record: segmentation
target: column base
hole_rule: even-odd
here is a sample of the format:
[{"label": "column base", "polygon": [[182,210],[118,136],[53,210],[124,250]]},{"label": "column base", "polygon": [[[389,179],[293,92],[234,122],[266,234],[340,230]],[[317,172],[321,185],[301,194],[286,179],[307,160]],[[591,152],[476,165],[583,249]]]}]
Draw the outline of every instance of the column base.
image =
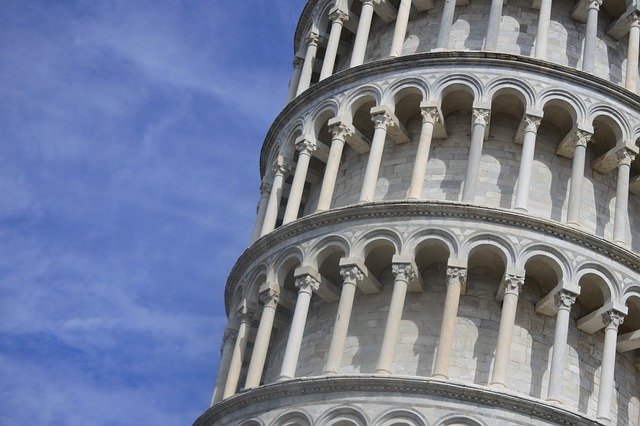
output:
[{"label": "column base", "polygon": [[449,377],[443,374],[433,374],[432,377],[433,379],[442,380],[449,380]]},{"label": "column base", "polygon": [[513,210],[519,213],[527,214],[528,213],[528,209],[524,207],[514,207],[514,209]]},{"label": "column base", "polygon": [[391,371],[390,371],[383,369],[376,369],[374,373],[376,375],[380,375],[387,376],[391,374]]},{"label": "column base", "polygon": [[291,380],[294,378],[292,377],[285,376],[281,376],[275,381],[278,382],[282,382],[286,381]]},{"label": "column base", "polygon": [[628,248],[629,246],[629,245],[626,241],[618,240],[614,240],[614,243],[619,246],[624,248]]},{"label": "column base", "polygon": [[581,225],[577,222],[571,221],[567,221],[566,224],[568,226],[576,229],[580,229],[581,227]]},{"label": "column base", "polygon": [[609,424],[611,420],[610,419],[609,417],[600,417],[601,416],[597,417],[597,419],[598,421],[605,424]]},{"label": "column base", "polygon": [[491,382],[489,385],[490,388],[501,390],[503,389],[507,389],[507,388],[506,384],[499,382]]},{"label": "column base", "polygon": [[553,398],[547,398],[546,401],[551,404],[556,405],[563,405],[563,402],[561,400]]}]

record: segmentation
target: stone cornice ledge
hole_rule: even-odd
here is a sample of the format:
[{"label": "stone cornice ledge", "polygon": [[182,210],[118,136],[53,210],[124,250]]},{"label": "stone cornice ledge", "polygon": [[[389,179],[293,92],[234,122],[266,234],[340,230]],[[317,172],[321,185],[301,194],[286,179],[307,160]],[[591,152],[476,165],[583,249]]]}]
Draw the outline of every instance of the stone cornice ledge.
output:
[{"label": "stone cornice ledge", "polygon": [[225,291],[225,305],[228,313],[232,295],[232,283],[237,282],[248,265],[268,250],[287,239],[317,228],[359,219],[405,217],[410,218],[457,218],[474,220],[531,230],[547,236],[559,238],[582,246],[607,257],[640,273],[640,255],[597,236],[554,221],[499,208],[445,201],[390,201],[353,205],[306,216],[279,228],[259,239],[241,255],[228,276]]},{"label": "stone cornice ledge", "polygon": [[277,382],[242,392],[217,404],[209,409],[195,421],[194,426],[212,426],[228,415],[261,402],[305,395],[340,392],[380,392],[409,394],[426,397],[447,398],[466,402],[475,406],[498,407],[502,410],[515,412],[522,415],[534,417],[558,424],[575,425],[601,425],[598,421],[556,405],[552,405],[538,399],[497,390],[468,383],[436,380],[429,378],[391,376],[352,375],[341,376],[301,378],[282,382]]},{"label": "stone cornice ledge", "polygon": [[507,68],[512,72],[518,70],[538,72],[542,74],[560,79],[570,79],[577,84],[588,87],[632,108],[640,109],[640,96],[633,93],[620,86],[602,78],[577,69],[550,62],[524,56],[495,52],[471,51],[445,51],[443,52],[428,52],[391,58],[380,59],[360,66],[341,71],[312,86],[285,106],[272,124],[265,138],[260,157],[260,166],[261,176],[265,175],[267,153],[274,142],[281,125],[287,123],[288,116],[300,106],[308,102],[313,102],[320,93],[351,85],[358,80],[372,76],[378,76],[382,78],[384,73],[393,72],[423,68],[427,69],[432,65],[465,66],[481,65]]}]

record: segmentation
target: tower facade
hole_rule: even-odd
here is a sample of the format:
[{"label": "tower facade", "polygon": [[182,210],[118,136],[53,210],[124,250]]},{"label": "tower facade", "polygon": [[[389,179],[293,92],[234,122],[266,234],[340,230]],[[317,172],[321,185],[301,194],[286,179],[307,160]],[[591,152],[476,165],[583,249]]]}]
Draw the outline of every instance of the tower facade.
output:
[{"label": "tower facade", "polygon": [[221,365],[210,409],[197,420],[196,425],[403,425],[638,424],[640,409],[640,377],[636,366],[640,337],[640,171],[637,143],[640,133],[640,98],[637,93],[640,8],[623,0],[310,0],[302,13],[295,36],[295,57],[288,102],[269,130],[261,152],[261,194],[253,240],[231,271],[224,294],[229,321],[222,345]]}]

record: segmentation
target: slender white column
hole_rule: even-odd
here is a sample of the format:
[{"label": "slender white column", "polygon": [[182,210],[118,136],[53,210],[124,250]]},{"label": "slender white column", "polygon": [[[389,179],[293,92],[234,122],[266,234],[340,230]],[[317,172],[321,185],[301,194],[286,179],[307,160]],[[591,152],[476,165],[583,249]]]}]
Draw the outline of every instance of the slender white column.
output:
[{"label": "slender white column", "polygon": [[233,353],[234,344],[238,334],[238,330],[227,327],[224,334],[220,365],[211,402],[211,407],[222,400],[223,394],[231,360]]},{"label": "slender white column", "polygon": [[457,320],[460,295],[462,286],[466,278],[467,269],[455,267],[449,267],[447,270],[447,289],[441,327],[437,350],[433,376],[437,378],[448,379],[448,371],[450,363],[451,353],[455,331],[455,327]]},{"label": "slender white column", "polygon": [[498,39],[502,14],[503,4],[503,0],[492,0],[490,10],[488,26],[487,33],[485,41],[485,50],[493,51],[497,50]]},{"label": "slender white column", "polygon": [[256,222],[253,229],[251,241],[252,243],[260,237],[261,231],[263,226],[271,191],[272,185],[266,182],[262,182],[260,189],[261,197],[259,202],[258,207]]},{"label": "slender white column", "polygon": [[322,67],[319,79],[320,81],[332,75],[339,45],[344,22],[349,19],[349,15],[337,7],[330,12],[329,18],[332,22],[332,24]]},{"label": "slender white column", "polygon": [[548,35],[550,20],[552,0],[541,0],[537,32],[536,40],[535,57],[539,59],[546,59],[547,55]]},{"label": "slender white column", "polygon": [[562,403],[562,391],[563,373],[565,369],[565,359],[568,331],[570,320],[570,311],[576,299],[576,294],[565,290],[556,293],[556,303],[557,309],[554,340],[552,352],[552,356],[547,400],[558,403]]},{"label": "slender white column", "polygon": [[350,68],[361,65],[364,61],[369,34],[374,11],[373,0],[363,0],[361,12],[353,50],[350,64]]},{"label": "slender white column", "polygon": [[300,81],[304,59],[296,56],[293,62],[293,72],[292,77],[289,84],[289,91],[287,99],[287,102],[289,102],[295,98]]},{"label": "slender white column", "polygon": [[280,156],[274,165],[274,177],[267,207],[260,236],[264,236],[274,230],[278,215],[284,181],[290,170],[284,159]]},{"label": "slender white column", "polygon": [[405,40],[409,17],[411,8],[412,0],[401,0],[398,10],[390,54],[391,57],[396,57],[401,56],[403,45]]},{"label": "slender white column", "polygon": [[260,385],[269,345],[273,327],[274,320],[279,299],[279,292],[269,288],[260,293],[260,299],[264,304],[250,362],[248,369],[245,385],[246,390]]},{"label": "slender white column", "polygon": [[395,356],[395,352],[407,289],[409,280],[414,279],[415,272],[410,264],[394,264],[392,267],[393,273],[395,277],[393,290],[382,343],[375,374],[390,375],[392,371],[392,364]]},{"label": "slender white column", "polygon": [[636,93],[637,87],[639,59],[640,37],[640,14],[636,13],[631,16],[628,46],[627,69],[626,73],[625,88],[630,91]]},{"label": "slender white column", "polygon": [[490,111],[485,109],[473,108],[473,123],[470,149],[463,191],[462,201],[469,202],[473,202],[475,198],[478,177],[482,154],[482,149],[484,137],[485,129],[489,121]]},{"label": "slender white column", "polygon": [[313,70],[313,66],[315,61],[319,39],[319,35],[312,31],[307,38],[307,46],[304,63],[302,70],[299,84],[297,89],[296,96],[299,95],[310,87]]},{"label": "slender white column", "polygon": [[410,186],[408,193],[408,199],[418,200],[422,198],[422,193],[424,185],[424,181],[433,133],[435,123],[439,121],[439,114],[437,108],[433,107],[422,108],[421,114],[422,116],[422,127],[415,161]]},{"label": "slender white column", "polygon": [[537,132],[541,119],[537,117],[529,115],[525,117],[525,129],[523,146],[522,150],[520,166],[515,203],[515,209],[520,211],[527,212],[527,206],[528,202],[535,147]]},{"label": "slender white column", "polygon": [[622,323],[624,319],[624,315],[616,311],[612,310],[603,315],[603,319],[606,325],[600,378],[600,386],[598,394],[597,411],[597,419],[604,422],[610,420],[611,399],[614,387],[615,360],[618,328]]},{"label": "slender white column", "polygon": [[510,357],[511,344],[519,294],[525,278],[521,276],[507,274],[504,279],[502,284],[504,288],[504,297],[501,312],[501,316],[495,355],[494,366],[490,386],[501,387],[506,388],[507,374]]},{"label": "slender white column", "polygon": [[375,125],[375,129],[363,182],[360,199],[360,202],[371,202],[373,199],[384,148],[388,126],[396,125],[386,112],[381,112],[372,116]]},{"label": "slender white column", "polygon": [[582,182],[584,178],[584,173],[586,157],[586,148],[588,143],[591,139],[592,134],[577,130],[575,136],[576,141],[572,164],[572,171],[570,187],[567,220],[568,224],[576,227],[580,227],[581,206],[582,196]]},{"label": "slender white column", "polygon": [[330,209],[336,182],[346,137],[354,134],[343,122],[338,122],[329,127],[329,130],[332,134],[332,141],[330,150],[324,173],[323,180],[316,211],[318,212]]},{"label": "slender white column", "polygon": [[614,242],[619,245],[626,246],[628,245],[627,227],[629,216],[628,203],[630,170],[631,164],[635,157],[628,149],[623,149],[617,152],[617,157],[619,161],[616,195],[614,222]]},{"label": "slender white column", "polygon": [[450,38],[455,12],[456,0],[445,0],[443,12],[440,21],[440,27],[438,35],[437,45],[437,49],[449,49]]},{"label": "slender white column", "polygon": [[362,281],[364,276],[361,270],[356,266],[349,266],[341,269],[340,273],[343,279],[343,285],[335,321],[332,338],[323,374],[337,374],[341,364],[341,360],[346,339],[355,295],[358,282]]},{"label": "slender white column", "polygon": [[278,381],[294,379],[296,370],[309,307],[311,298],[313,292],[318,290],[319,286],[319,282],[309,275],[305,275],[296,279],[295,284],[299,289],[298,296],[291,324],[280,375]]},{"label": "slender white column", "polygon": [[240,325],[238,331],[238,335],[236,340],[224,390],[223,397],[225,399],[235,394],[240,376],[243,360],[245,355],[246,347],[249,331],[249,327],[255,313],[255,312],[245,306],[238,311],[238,318],[240,321]]},{"label": "slender white column", "polygon": [[317,148],[314,142],[303,139],[296,143],[296,148],[299,153],[292,184],[283,220],[283,225],[291,222],[297,219],[308,170],[310,159],[313,153]]},{"label": "slender white column", "polygon": [[603,0],[592,0],[589,2],[588,9],[586,31],[584,42],[584,50],[582,70],[588,72],[594,72],[595,55],[597,38],[598,12]]}]

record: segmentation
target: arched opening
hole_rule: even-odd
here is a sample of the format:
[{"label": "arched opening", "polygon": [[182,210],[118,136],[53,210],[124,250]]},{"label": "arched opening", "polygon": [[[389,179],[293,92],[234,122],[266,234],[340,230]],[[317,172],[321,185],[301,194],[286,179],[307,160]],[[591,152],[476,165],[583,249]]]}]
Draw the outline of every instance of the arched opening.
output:
[{"label": "arched opening", "polygon": [[350,110],[353,126],[365,136],[370,141],[372,140],[374,132],[374,124],[371,118],[371,109],[377,105],[376,101],[372,96],[364,95],[352,103]]}]

